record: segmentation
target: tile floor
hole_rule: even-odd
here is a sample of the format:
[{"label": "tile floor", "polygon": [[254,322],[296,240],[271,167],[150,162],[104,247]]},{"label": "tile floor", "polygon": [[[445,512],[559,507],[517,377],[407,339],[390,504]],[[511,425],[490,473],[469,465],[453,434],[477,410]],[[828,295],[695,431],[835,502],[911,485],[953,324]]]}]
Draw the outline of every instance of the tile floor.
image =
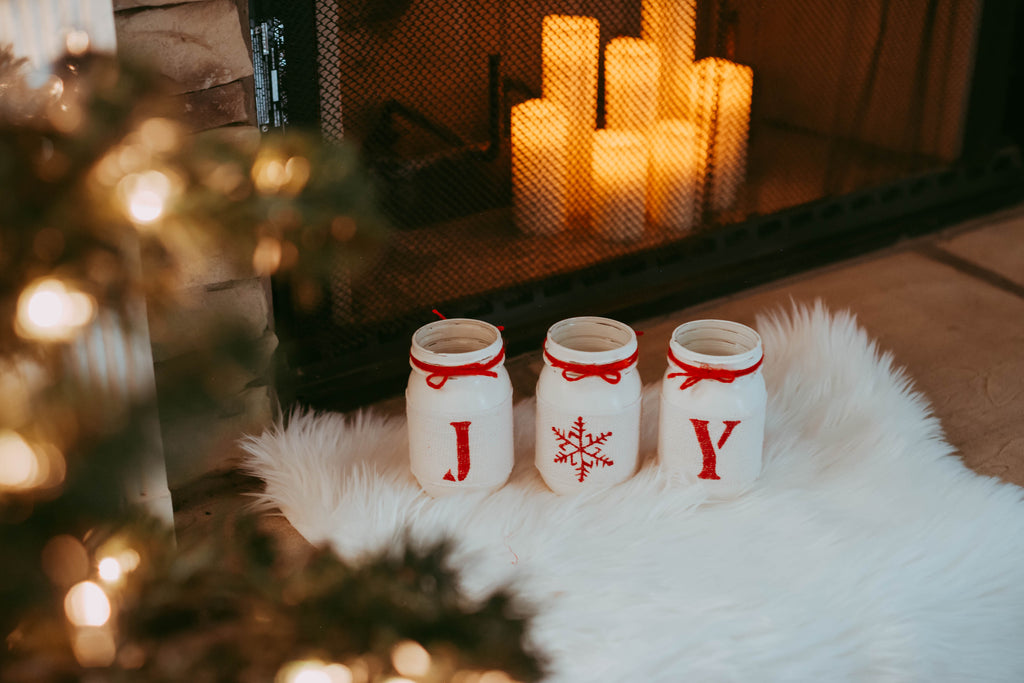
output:
[{"label": "tile floor", "polygon": [[[1024,486],[1024,204],[880,252],[771,283],[758,288],[635,324],[652,338],[667,338],[676,324],[695,318],[726,318],[752,325],[757,314],[790,305],[790,301],[809,302],[820,299],[833,310],[852,310],[866,331],[912,375],[918,389],[928,397],[951,442],[972,470]],[[243,495],[259,483],[240,475],[229,473],[208,477],[174,492],[179,535],[201,531],[216,508],[233,509],[245,503]],[[510,359],[507,364],[518,395],[530,395],[542,362],[538,352]],[[640,357],[640,370],[645,382],[657,381],[664,369],[663,350],[650,343]],[[301,553],[305,543],[282,518],[265,520],[288,552]],[[381,410],[402,411],[402,398],[382,402]]]}]

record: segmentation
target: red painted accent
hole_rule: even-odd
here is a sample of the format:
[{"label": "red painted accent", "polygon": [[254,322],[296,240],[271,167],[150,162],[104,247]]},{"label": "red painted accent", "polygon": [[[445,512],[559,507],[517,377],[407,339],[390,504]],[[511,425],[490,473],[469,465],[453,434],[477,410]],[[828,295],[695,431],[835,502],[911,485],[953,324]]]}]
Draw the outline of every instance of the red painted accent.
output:
[{"label": "red painted accent", "polygon": [[491,369],[500,365],[504,358],[505,352],[503,347],[492,360],[481,363],[474,363],[458,366],[444,366],[428,364],[418,360],[410,354],[410,363],[418,369],[427,373],[426,383],[433,389],[441,389],[451,377],[466,376],[485,376],[497,378],[499,374]]},{"label": "red painted accent", "polygon": [[607,364],[593,365],[574,363],[559,360],[551,355],[545,348],[544,357],[552,367],[562,370],[562,376],[568,381],[578,381],[586,377],[594,376],[599,377],[610,384],[618,384],[621,380],[621,372],[638,361],[639,349],[629,357],[620,361]]},{"label": "red painted accent", "polygon": [[738,370],[729,370],[702,365],[696,366],[688,364],[678,359],[669,348],[668,355],[668,360],[683,371],[668,374],[666,378],[683,377],[687,378],[680,386],[680,390],[685,390],[704,380],[711,380],[726,383],[733,383],[737,378],[751,374],[757,371],[763,363],[764,355],[753,365],[747,368]]},{"label": "red painted accent", "polygon": [[[612,432],[603,433],[595,437],[593,433],[586,432],[584,419],[580,417],[573,423],[574,427],[567,433],[555,427],[551,427],[559,444],[559,452],[554,459],[555,464],[567,462],[577,470],[579,482],[583,482],[590,471],[596,464],[604,467],[613,466],[614,462],[609,458],[601,454],[601,445],[611,436]],[[578,454],[580,463],[575,462]]]},{"label": "red painted accent", "polygon": [[[710,437],[707,420],[691,419],[703,457],[703,467],[698,477],[702,479],[719,480],[720,478],[716,471],[717,463],[717,454]],[[722,421],[725,427],[722,434],[717,443],[717,449],[721,450],[734,430],[741,422],[737,420]]]},{"label": "red painted accent", "polygon": [[[470,458],[469,433],[470,421],[451,422],[450,424],[455,428],[457,441],[458,481],[464,481],[469,472],[471,463]],[[449,481],[456,481],[449,469],[442,479]]]}]

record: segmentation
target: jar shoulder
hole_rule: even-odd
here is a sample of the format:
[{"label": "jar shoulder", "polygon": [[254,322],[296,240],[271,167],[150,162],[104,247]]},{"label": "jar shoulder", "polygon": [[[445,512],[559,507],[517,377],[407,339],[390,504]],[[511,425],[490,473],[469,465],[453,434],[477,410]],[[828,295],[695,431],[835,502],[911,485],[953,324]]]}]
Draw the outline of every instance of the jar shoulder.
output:
[{"label": "jar shoulder", "polygon": [[539,400],[558,405],[575,405],[583,401],[593,410],[622,407],[631,405],[640,399],[642,391],[642,384],[638,373],[633,369],[622,373],[620,381],[614,384],[597,377],[588,377],[575,381],[567,381],[558,370],[546,366],[538,379],[536,393]]},{"label": "jar shoulder", "polygon": [[487,410],[500,405],[512,396],[512,387],[507,372],[501,367],[497,372],[498,378],[469,376],[449,378],[440,388],[435,388],[426,383],[426,375],[413,371],[410,376],[406,391],[406,406],[425,411],[472,411]]}]

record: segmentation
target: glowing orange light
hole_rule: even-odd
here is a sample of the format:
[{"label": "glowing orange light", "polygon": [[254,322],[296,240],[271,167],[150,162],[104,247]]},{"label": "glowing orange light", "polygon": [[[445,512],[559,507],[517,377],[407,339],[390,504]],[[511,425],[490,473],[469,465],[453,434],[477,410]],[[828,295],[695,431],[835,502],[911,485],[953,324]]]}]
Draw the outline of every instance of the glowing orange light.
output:
[{"label": "glowing orange light", "polygon": [[88,33],[83,30],[75,30],[68,33],[65,40],[66,48],[69,54],[76,56],[80,56],[86,53],[89,49],[91,40]]},{"label": "glowing orange light", "polygon": [[396,644],[391,652],[392,663],[396,671],[403,676],[417,677],[426,675],[430,671],[431,657],[428,651],[420,644],[411,640],[405,640]]},{"label": "glowing orange light", "polygon": [[16,324],[19,333],[23,337],[49,341],[66,340],[91,320],[95,313],[95,303],[92,297],[72,289],[59,280],[51,277],[35,282],[24,290],[18,300]]},{"label": "glowing orange light", "polygon": [[0,435],[0,488],[23,490],[32,488],[39,483],[40,475],[40,463],[38,455],[26,441],[16,432],[9,430],[1,430]]},{"label": "glowing orange light", "polygon": [[125,572],[117,558],[111,557],[104,557],[98,564],[98,573],[101,579],[108,583],[118,582]]},{"label": "glowing orange light", "polygon": [[109,620],[111,613],[111,604],[106,594],[98,584],[90,581],[83,581],[73,585],[66,595],[64,605],[66,615],[70,622],[77,626],[102,626]]},{"label": "glowing orange light", "polygon": [[137,223],[148,224],[156,221],[164,214],[166,203],[172,192],[172,185],[171,180],[165,173],[154,170],[128,175],[119,184],[119,189],[126,207],[129,217]]},{"label": "glowing orange light", "polygon": [[335,663],[329,664],[316,660],[290,662],[282,668],[275,679],[276,683],[353,683],[353,675],[350,669],[344,665]]}]

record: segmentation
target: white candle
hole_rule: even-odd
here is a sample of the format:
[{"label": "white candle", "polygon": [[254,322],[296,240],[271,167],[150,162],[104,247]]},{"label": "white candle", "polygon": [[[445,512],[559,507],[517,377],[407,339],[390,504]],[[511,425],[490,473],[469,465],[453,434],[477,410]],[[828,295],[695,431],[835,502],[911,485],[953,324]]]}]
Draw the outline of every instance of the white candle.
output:
[{"label": "white candle", "polygon": [[652,224],[681,231],[690,229],[699,221],[704,180],[707,145],[707,140],[700,126],[693,122],[674,119],[668,119],[657,123],[651,135],[650,174],[648,211]]},{"label": "white candle", "polygon": [[639,239],[643,236],[647,178],[648,149],[644,136],[634,132],[605,130],[597,130],[593,137],[593,198],[592,221],[595,231],[609,240],[626,241]]},{"label": "white candle", "polygon": [[745,180],[748,142],[753,85],[753,72],[750,67],[719,58],[708,57],[697,62],[697,88],[700,121],[707,127],[709,139],[709,172],[711,176],[711,188],[710,207],[715,211],[724,211],[735,203],[740,188]]},{"label": "white candle", "polygon": [[522,231],[532,234],[551,234],[563,229],[567,219],[568,179],[568,123],[562,108],[543,99],[533,99],[514,106],[511,115],[511,134],[512,168],[515,223]]},{"label": "white candle", "polygon": [[568,122],[569,148],[569,215],[574,218],[585,219],[589,207],[592,133],[596,124],[597,84],[599,49],[599,24],[596,18],[575,16],[551,15],[544,17],[542,31],[543,93],[545,99],[565,109]]},{"label": "white candle", "polygon": [[637,38],[622,37],[610,41],[605,50],[605,78],[606,128],[616,130],[631,130],[645,133],[654,122],[657,114],[659,63],[658,51],[652,44]]},{"label": "white candle", "polygon": [[659,114],[662,118],[685,118],[691,115],[692,82],[696,32],[696,0],[644,0],[642,6],[642,38],[657,47],[660,59]]}]

